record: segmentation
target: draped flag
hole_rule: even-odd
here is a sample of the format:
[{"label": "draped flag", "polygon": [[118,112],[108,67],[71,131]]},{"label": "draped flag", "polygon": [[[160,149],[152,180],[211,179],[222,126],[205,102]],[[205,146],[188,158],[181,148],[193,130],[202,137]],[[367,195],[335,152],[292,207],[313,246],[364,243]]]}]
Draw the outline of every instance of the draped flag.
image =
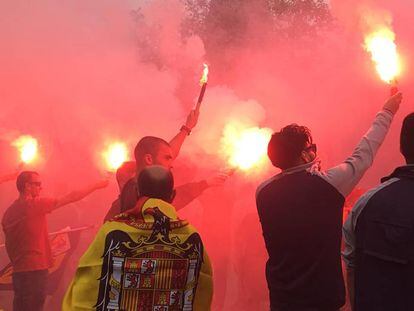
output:
[{"label": "draped flag", "polygon": [[[53,264],[49,270],[47,292],[51,296],[57,288],[62,276],[64,272],[64,268],[71,255],[78,243],[81,231],[92,228],[94,226],[83,226],[85,227],[72,228],[68,227],[56,232],[50,233],[49,235],[52,253]],[[13,269],[11,263],[10,263],[0,270],[0,290],[13,290],[12,281],[12,277]]]},{"label": "draped flag", "polygon": [[161,200],[155,199],[141,198],[134,209],[128,211],[103,224],[89,248],[81,258],[74,278],[64,298],[62,310],[152,310],[163,311],[186,310],[210,310],[212,295],[212,268],[199,234],[187,221],[179,219],[173,206]]}]

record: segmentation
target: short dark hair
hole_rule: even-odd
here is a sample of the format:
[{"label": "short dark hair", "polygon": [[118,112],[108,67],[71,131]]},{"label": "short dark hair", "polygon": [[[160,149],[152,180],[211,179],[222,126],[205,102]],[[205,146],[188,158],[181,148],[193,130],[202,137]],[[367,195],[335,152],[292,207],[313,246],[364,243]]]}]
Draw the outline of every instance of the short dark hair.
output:
[{"label": "short dark hair", "polygon": [[400,136],[400,150],[405,159],[407,163],[414,163],[414,113],[411,113],[405,117],[403,121]]},{"label": "short dark hair", "polygon": [[16,186],[19,193],[23,193],[25,190],[26,183],[30,182],[33,175],[39,175],[37,172],[33,171],[22,171],[18,176],[16,180]]},{"label": "short dark hair", "polygon": [[164,200],[170,203],[173,197],[174,187],[174,179],[171,171],[159,165],[155,165],[144,168],[140,173],[138,177],[138,191],[140,196],[145,196],[151,198],[156,198]]},{"label": "short dark hair", "polygon": [[170,146],[168,142],[163,139],[157,137],[151,136],[146,136],[141,139],[137,144],[134,151],[134,156],[137,163],[143,162],[142,161],[145,154],[150,154],[155,157],[159,149],[159,146],[162,145]]},{"label": "short dark hair", "polygon": [[287,169],[295,165],[302,152],[306,147],[308,143],[312,144],[312,138],[310,130],[304,126],[300,126],[296,124],[291,124],[281,129],[281,131],[273,134],[269,142],[268,147],[268,156],[274,166],[283,169]]}]

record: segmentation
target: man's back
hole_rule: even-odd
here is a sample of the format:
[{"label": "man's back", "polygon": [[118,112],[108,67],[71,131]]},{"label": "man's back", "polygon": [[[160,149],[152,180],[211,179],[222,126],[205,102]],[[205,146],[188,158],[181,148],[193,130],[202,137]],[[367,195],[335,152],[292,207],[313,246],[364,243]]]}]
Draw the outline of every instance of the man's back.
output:
[{"label": "man's back", "polygon": [[355,272],[355,310],[414,310],[414,301],[411,297],[414,290],[414,202],[414,171],[408,166],[396,170],[393,175],[393,179],[382,185],[373,194],[366,203],[357,219],[355,231],[356,241]]},{"label": "man's back", "polygon": [[109,309],[136,310],[210,310],[212,295],[212,276],[211,265],[199,234],[187,221],[179,219],[173,206],[161,200],[142,198],[134,208],[110,221],[105,222],[99,231],[94,241],[81,259],[74,279],[67,292],[63,302],[62,310],[104,310]]},{"label": "man's back", "polygon": [[257,196],[257,205],[267,249],[269,254],[266,271],[272,308],[284,310],[307,309],[305,308],[332,309],[338,308],[344,304],[344,288],[340,260],[340,250],[342,215],[342,210],[344,198],[334,187],[319,176],[310,173],[306,171],[295,172],[270,181],[259,189]]}]

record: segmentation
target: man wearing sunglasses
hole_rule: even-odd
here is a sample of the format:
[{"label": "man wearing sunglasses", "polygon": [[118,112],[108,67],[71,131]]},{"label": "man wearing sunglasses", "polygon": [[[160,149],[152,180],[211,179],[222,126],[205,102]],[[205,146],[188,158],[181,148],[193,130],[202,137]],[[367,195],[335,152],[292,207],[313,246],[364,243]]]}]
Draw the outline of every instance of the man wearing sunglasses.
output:
[{"label": "man wearing sunglasses", "polygon": [[308,128],[294,124],[285,127],[279,132],[273,134],[268,146],[268,155],[273,165],[283,171],[262,184],[257,190],[256,201],[264,238],[269,257],[266,267],[266,275],[270,296],[271,311],[314,311],[318,310],[329,311],[339,310],[345,301],[345,293],[340,254],[341,242],[342,212],[345,199],[357,184],[370,166],[389,129],[394,115],[398,110],[402,97],[401,92],[390,98],[376,117],[371,127],[357,146],[350,157],[340,164],[325,171],[321,171],[316,148]]},{"label": "man wearing sunglasses", "polygon": [[42,310],[46,296],[46,287],[48,271],[52,264],[51,249],[49,243],[46,215],[58,208],[82,199],[96,190],[104,188],[108,185],[108,180],[104,180],[88,186],[81,190],[72,192],[60,198],[44,198],[40,197],[41,188],[41,180],[38,172],[28,171],[24,171],[17,176],[16,185],[19,192],[19,196],[5,212],[2,221],[2,225],[5,235],[6,250],[13,266],[13,286],[14,292],[13,311]]}]

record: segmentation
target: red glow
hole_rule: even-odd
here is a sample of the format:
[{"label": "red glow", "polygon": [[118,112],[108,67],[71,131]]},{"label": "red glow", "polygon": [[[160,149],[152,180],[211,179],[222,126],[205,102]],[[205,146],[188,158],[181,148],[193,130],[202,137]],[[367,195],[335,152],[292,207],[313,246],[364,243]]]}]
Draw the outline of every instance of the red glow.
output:
[{"label": "red glow", "polygon": [[111,143],[103,153],[103,156],[105,160],[107,170],[110,171],[115,171],[127,160],[127,156],[128,152],[126,144],[121,142],[113,142],[115,143]]},{"label": "red glow", "polygon": [[38,155],[38,143],[36,139],[29,135],[23,135],[18,138],[14,141],[13,141],[12,145],[17,148],[20,154],[20,161],[27,164],[31,163],[36,160],[36,159]]}]

